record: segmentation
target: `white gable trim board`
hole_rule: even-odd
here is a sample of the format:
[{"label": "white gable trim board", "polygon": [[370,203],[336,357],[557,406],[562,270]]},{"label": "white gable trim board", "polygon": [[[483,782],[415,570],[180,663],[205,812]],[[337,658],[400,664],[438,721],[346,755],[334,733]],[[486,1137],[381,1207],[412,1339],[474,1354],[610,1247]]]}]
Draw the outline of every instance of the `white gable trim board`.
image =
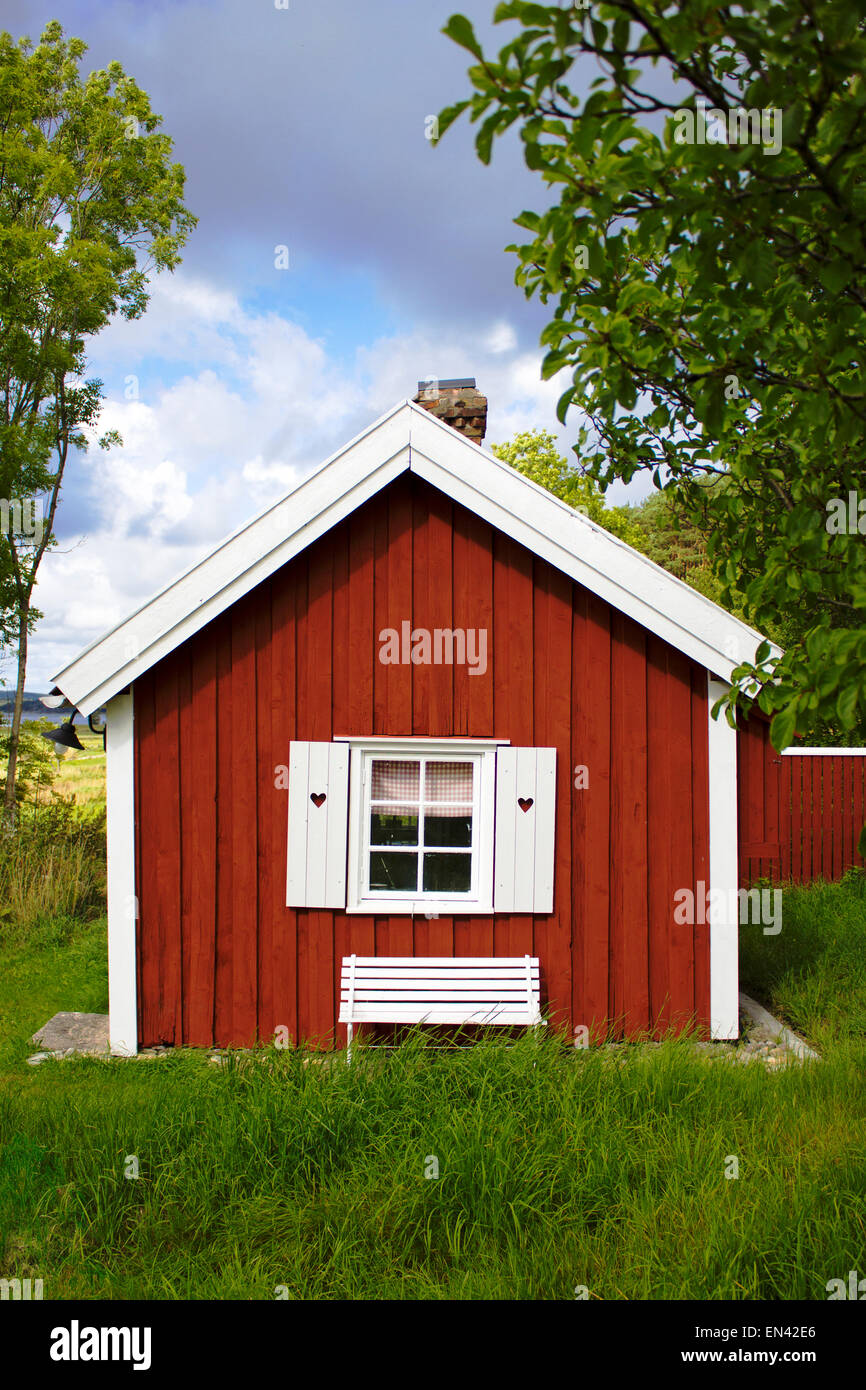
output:
[{"label": "white gable trim board", "polygon": [[88,715],[403,473],[410,470],[503,531],[693,659],[727,679],[738,662],[753,655],[761,635],[414,403],[407,401],[395,407],[282,500],[246,526],[125,621],[89,647],[55,677],[55,683],[82,713]]}]

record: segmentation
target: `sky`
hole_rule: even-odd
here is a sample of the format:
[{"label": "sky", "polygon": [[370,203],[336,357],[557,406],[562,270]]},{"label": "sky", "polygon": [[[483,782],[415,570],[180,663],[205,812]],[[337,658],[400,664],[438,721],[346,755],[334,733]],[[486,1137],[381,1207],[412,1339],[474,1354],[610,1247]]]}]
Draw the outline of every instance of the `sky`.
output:
[{"label": "sky", "polygon": [[[199,220],[176,271],[155,276],[143,318],[112,323],[90,343],[87,373],[105,384],[100,430],[117,429],[123,447],[79,453],[68,463],[57,524],[58,545],[43,561],[34,602],[44,615],[31,641],[26,686],[40,691],[82,648],[145,602],[238,527],[289,491],[333,453],[429,377],[474,377],[489,401],[487,445],[536,426],[556,433],[566,454],[577,437],[577,420],[561,428],[554,411],[564,380],[541,381],[539,335],[552,310],[527,299],[514,283],[515,257],[503,249],[520,235],[512,220],[525,208],[544,209],[550,196],[538,175],[526,170],[515,132],[498,141],[491,166],[482,166],[473,150],[474,129],[464,116],[435,147],[427,137],[430,116],[469,93],[469,55],[439,32],[455,8],[470,17],[485,44],[498,50],[513,34],[513,24],[491,25],[495,0],[287,0],[169,0],[4,0],[1,25],[15,37],[37,37],[51,18],[88,44],[83,73],[117,60],[148,94],[187,174],[185,202]],[[0,662],[0,678],[14,684],[14,661]],[[611,504],[627,500],[626,488],[616,484],[607,495]],[[287,247],[288,269],[277,269],[276,247]]]}]

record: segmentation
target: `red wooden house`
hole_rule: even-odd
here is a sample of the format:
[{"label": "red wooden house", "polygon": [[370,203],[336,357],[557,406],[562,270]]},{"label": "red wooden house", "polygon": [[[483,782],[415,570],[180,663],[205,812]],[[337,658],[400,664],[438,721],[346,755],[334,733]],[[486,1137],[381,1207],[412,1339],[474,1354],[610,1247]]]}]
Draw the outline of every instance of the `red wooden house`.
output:
[{"label": "red wooden house", "polygon": [[[629,1036],[697,1021],[718,1039],[737,1035],[737,743],[735,731],[709,714],[737,662],[753,654],[760,635],[481,448],[470,415],[446,411],[461,394],[444,388],[396,406],[295,489],[81,655],[55,678],[60,689],[85,715],[107,703],[110,1023],[113,1050],[126,1053],[147,1044],[246,1045],[275,1035],[339,1045],[339,971],[343,955],[539,956],[545,1002],[553,1025]],[[675,903],[710,886],[719,893],[712,920],[683,921]]]}]

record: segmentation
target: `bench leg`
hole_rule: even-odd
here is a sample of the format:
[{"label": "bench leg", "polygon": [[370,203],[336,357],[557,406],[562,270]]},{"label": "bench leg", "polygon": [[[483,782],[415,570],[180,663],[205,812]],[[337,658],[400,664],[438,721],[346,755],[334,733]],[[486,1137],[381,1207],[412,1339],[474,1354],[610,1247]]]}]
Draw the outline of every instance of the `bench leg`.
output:
[{"label": "bench leg", "polygon": [[351,1061],[351,1056],[353,1033],[353,1023],[347,1023],[347,1066]]}]

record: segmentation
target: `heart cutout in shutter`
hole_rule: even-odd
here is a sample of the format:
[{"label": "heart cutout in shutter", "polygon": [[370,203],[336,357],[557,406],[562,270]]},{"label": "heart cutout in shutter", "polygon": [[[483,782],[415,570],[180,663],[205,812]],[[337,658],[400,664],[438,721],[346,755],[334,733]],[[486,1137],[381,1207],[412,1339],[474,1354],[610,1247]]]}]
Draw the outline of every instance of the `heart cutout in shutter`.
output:
[{"label": "heart cutout in shutter", "polygon": [[318,809],[326,799],[326,793],[311,793],[310,799]]},{"label": "heart cutout in shutter", "polygon": [[526,798],[518,797],[518,804],[524,813],[528,812],[534,803],[534,798]]}]

